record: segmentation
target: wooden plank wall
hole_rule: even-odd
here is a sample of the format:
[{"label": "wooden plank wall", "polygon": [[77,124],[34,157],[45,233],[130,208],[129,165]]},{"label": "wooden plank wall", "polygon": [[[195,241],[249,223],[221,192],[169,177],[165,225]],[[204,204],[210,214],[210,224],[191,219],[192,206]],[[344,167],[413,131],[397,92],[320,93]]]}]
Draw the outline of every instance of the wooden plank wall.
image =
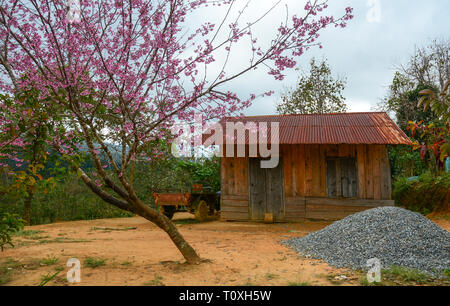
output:
[{"label": "wooden plank wall", "polygon": [[357,162],[358,176],[358,198],[367,199],[383,200],[390,199],[391,191],[391,177],[389,161],[386,146],[380,145],[281,145],[281,154],[284,160],[284,176],[285,194],[286,198],[291,197],[327,197],[326,170],[326,157],[341,157],[356,158]]},{"label": "wooden plank wall", "polygon": [[[283,158],[285,211],[285,221],[293,221],[308,218],[338,219],[352,213],[373,207],[385,205],[392,205],[391,196],[391,175],[387,149],[385,145],[281,145],[280,154]],[[249,216],[248,158],[221,158],[222,189],[222,219],[233,220],[248,220]],[[358,198],[368,200],[352,202],[352,200],[331,199],[327,198],[327,184],[326,157],[341,157],[356,158],[358,175]]]},{"label": "wooden plank wall", "polygon": [[248,158],[221,158],[221,218],[227,220],[249,220],[249,197],[248,174]]},{"label": "wooden plank wall", "polygon": [[[373,207],[394,204],[390,201],[391,195],[391,177],[389,161],[386,146],[382,145],[282,145],[280,150],[284,160],[285,209],[286,213],[285,220],[295,220],[304,217],[308,218],[339,219],[347,215]],[[358,177],[358,198],[377,201],[355,201],[344,199],[327,199],[327,180],[326,157],[356,158]]]},{"label": "wooden plank wall", "polygon": [[380,206],[392,206],[394,201],[386,200],[378,200],[356,199],[328,198],[320,198],[310,197],[306,199],[306,210],[305,217],[309,219],[334,220],[342,219],[351,214]]}]

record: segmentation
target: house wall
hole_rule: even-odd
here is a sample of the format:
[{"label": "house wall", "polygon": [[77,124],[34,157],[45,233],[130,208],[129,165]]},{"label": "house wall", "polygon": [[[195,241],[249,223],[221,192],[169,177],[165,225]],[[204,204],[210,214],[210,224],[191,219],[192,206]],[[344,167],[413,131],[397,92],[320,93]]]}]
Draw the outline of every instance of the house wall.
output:
[{"label": "house wall", "polygon": [[[331,219],[339,219],[353,213],[377,206],[392,205],[391,196],[391,175],[387,149],[386,145],[280,145],[280,155],[283,159],[284,185],[284,212],[286,221],[296,221],[304,218]],[[221,218],[227,220],[249,220],[249,185],[248,158],[221,158],[222,194]],[[327,198],[327,182],[326,157],[343,157],[356,158],[358,178],[358,199]]]},{"label": "house wall", "polygon": [[327,197],[326,168],[326,157],[341,157],[356,158],[358,175],[358,197],[362,199],[373,199],[377,200],[390,199],[391,191],[391,176],[388,155],[386,146],[376,145],[281,145],[281,155],[284,159],[285,193],[286,197],[306,196],[317,197]]},{"label": "house wall", "polygon": [[[392,205],[391,196],[391,175],[387,147],[383,145],[282,145],[281,149],[284,165],[285,207],[285,219],[293,221],[302,217],[324,219],[339,219],[353,213],[377,206]],[[358,181],[358,198],[353,200],[327,197],[327,182],[326,157],[356,158]]]}]

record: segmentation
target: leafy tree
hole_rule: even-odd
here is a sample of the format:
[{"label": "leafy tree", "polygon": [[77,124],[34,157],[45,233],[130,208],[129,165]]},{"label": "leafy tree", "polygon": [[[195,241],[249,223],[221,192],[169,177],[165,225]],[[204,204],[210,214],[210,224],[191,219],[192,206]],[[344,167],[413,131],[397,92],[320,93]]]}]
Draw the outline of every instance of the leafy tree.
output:
[{"label": "leafy tree", "polygon": [[184,169],[188,171],[190,175],[192,183],[198,184],[202,184],[203,186],[212,188],[215,192],[220,190],[220,165],[219,158],[214,157],[212,158],[205,158],[190,160],[180,160],[179,164],[183,170]]},{"label": "leafy tree", "polygon": [[450,78],[450,56],[449,52],[450,48],[450,38],[445,39],[433,39],[428,45],[416,48],[406,65],[401,65],[398,69],[402,74],[406,76],[417,85],[422,84],[436,88],[437,92],[443,92],[447,82]]},{"label": "leafy tree", "polygon": [[406,63],[397,67],[392,83],[385,98],[384,98],[377,107],[381,110],[394,113],[397,117],[397,122],[404,131],[411,121],[417,122],[422,121],[426,124],[436,123],[436,120],[443,119],[431,108],[424,109],[416,105],[421,91],[427,90],[436,94],[444,91],[447,82],[450,78],[450,39],[436,40],[431,41],[427,46],[421,47],[417,47]]},{"label": "leafy tree", "polygon": [[430,109],[437,114],[442,121],[450,125],[450,77],[445,84],[441,92],[437,95],[435,91],[428,89],[424,89],[419,92],[420,97],[418,105],[419,107],[423,105],[424,107],[424,111],[427,111],[427,109]]},{"label": "leafy tree", "polygon": [[392,84],[389,87],[389,93],[383,102],[384,103],[383,110],[394,113],[397,119],[397,123],[402,130],[406,131],[410,121],[418,121],[423,120],[424,122],[431,123],[437,119],[437,116],[429,109],[425,111],[421,108],[417,106],[417,101],[419,96],[419,92],[425,89],[435,90],[433,86],[420,84],[417,85],[406,76],[396,71]]},{"label": "leafy tree", "polygon": [[[166,137],[168,129],[177,121],[193,122],[195,112],[201,112],[209,119],[237,113],[249,106],[259,94],[268,96],[271,92],[253,94],[246,98],[241,97],[225,88],[228,83],[257,68],[268,67],[268,74],[281,81],[286,70],[295,67],[297,58],[309,48],[316,45],[321,30],[329,26],[344,27],[353,16],[351,8],[347,8],[341,17],[324,16],[328,1],[307,1],[304,16],[287,16],[277,29],[268,46],[262,46],[252,30],[272,9],[253,21],[242,23],[241,17],[248,10],[248,6],[243,6],[235,20],[229,12],[237,10],[238,1],[223,0],[211,2],[204,0],[145,1],[141,0],[119,1],[83,0],[78,12],[79,20],[70,17],[65,0],[0,0],[0,88],[13,97],[18,93],[32,89],[39,92],[39,104],[49,115],[53,127],[47,141],[54,150],[59,153],[87,186],[104,201],[119,208],[142,216],[164,230],[189,263],[199,262],[200,258],[169,219],[144,202],[134,186],[133,169],[136,161],[151,158],[146,151],[147,143]],[[216,25],[206,21],[197,26],[199,9],[221,6],[228,12]],[[238,52],[242,58],[241,42],[248,39],[250,43],[248,59],[242,66],[230,69],[226,63]],[[85,145],[97,171],[87,174],[81,167],[81,147]],[[3,133],[12,128],[1,119],[0,129]],[[2,104],[0,108],[15,112],[16,105],[7,106]],[[0,142],[0,148],[8,146],[8,140]],[[215,62],[222,64],[210,69]]]},{"label": "leafy tree", "polygon": [[[50,147],[48,142],[53,128],[53,120],[49,120],[49,109],[43,109],[39,102],[38,93],[34,90],[26,90],[28,91],[16,92],[14,98],[1,94],[0,99],[4,105],[14,105],[13,111],[6,110],[3,114],[3,119],[7,121],[7,127],[10,137],[13,141],[3,150],[3,159],[10,168],[8,172],[9,178],[9,184],[7,192],[20,196],[21,195],[25,197],[24,213],[23,217],[27,225],[31,225],[31,210],[33,198],[36,192],[41,188],[45,193],[55,185],[55,177],[51,176],[44,179],[45,169],[49,160],[49,155]],[[50,170],[54,173],[56,168]],[[52,114],[56,108],[52,108]]]},{"label": "leafy tree", "polygon": [[[449,128],[444,110],[449,108],[445,101],[445,94],[438,94],[447,92],[450,75],[450,39],[434,40],[426,46],[416,48],[413,54],[408,60],[406,64],[398,67],[387,95],[379,105],[379,109],[396,114],[398,125],[405,131],[409,131],[414,143],[413,148],[426,163],[433,174],[438,174],[443,167],[443,160],[448,154],[448,142]],[[410,157],[413,164],[416,159],[416,153],[404,155]],[[403,159],[394,159],[398,162]],[[420,107],[423,102],[425,107]]]},{"label": "leafy tree", "polygon": [[293,91],[282,97],[282,102],[277,105],[277,112],[281,114],[292,114],[333,113],[346,112],[347,108],[344,97],[342,93],[345,87],[346,80],[342,79],[334,79],[331,72],[331,69],[325,60],[316,64],[316,60],[313,58],[310,63],[310,69],[309,74],[305,74],[301,76],[298,82],[298,87]]},{"label": "leafy tree", "polygon": [[420,97],[418,106],[424,105],[424,111],[430,108],[437,114],[442,121],[435,124],[434,123],[427,125],[421,121],[417,123],[411,121],[409,127],[413,134],[419,131],[421,141],[415,141],[415,149],[420,149],[421,155],[423,158],[428,151],[432,157],[434,156],[436,163],[437,172],[444,169],[444,160],[450,156],[450,97],[449,92],[450,78],[446,83],[441,93],[437,94],[432,90],[426,89],[419,92]]}]

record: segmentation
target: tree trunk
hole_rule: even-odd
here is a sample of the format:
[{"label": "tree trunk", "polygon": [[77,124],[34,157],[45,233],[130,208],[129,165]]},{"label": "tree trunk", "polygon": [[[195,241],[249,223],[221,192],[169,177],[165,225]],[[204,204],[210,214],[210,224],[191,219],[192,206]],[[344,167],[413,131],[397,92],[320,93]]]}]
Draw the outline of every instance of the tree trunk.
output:
[{"label": "tree trunk", "polygon": [[[79,168],[75,169],[79,174],[81,178],[88,187],[103,200],[108,203],[123,210],[137,214],[153,223],[166,232],[172,241],[179,250],[188,263],[195,264],[199,263],[201,260],[195,250],[190,246],[179,232],[173,223],[165,216],[156,210],[146,205],[137,198],[133,201],[129,198],[125,201],[115,197],[100,188]],[[120,192],[122,191],[118,190],[116,191]]]},{"label": "tree trunk", "polygon": [[[181,253],[188,263],[194,264],[199,263],[201,259],[192,247],[186,241],[172,222],[165,216],[156,210],[146,205],[137,198],[133,201],[129,200],[125,201],[111,195],[97,186],[84,172],[81,168],[77,168],[76,170],[85,184],[104,201],[120,209],[137,214],[155,224],[161,229],[167,233],[172,241]],[[119,189],[117,191],[122,193]]]},{"label": "tree trunk", "polygon": [[138,215],[139,215],[150,221],[166,232],[172,241],[181,253],[188,263],[195,264],[200,263],[201,259],[196,252],[184,238],[180,233],[176,227],[166,216],[151,208],[145,205],[139,205],[140,211],[139,209]]},{"label": "tree trunk", "polygon": [[27,225],[31,225],[31,207],[33,196],[33,192],[32,188],[28,188],[27,191],[28,194],[26,198],[25,197],[24,216],[24,220],[25,220]]}]

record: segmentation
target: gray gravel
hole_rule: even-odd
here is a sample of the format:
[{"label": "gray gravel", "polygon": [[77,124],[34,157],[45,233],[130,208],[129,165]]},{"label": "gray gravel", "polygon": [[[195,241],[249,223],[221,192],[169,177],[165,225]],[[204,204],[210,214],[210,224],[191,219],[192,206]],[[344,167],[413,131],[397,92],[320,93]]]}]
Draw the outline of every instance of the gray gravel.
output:
[{"label": "gray gravel", "polygon": [[420,214],[399,207],[381,207],[354,214],[334,223],[323,229],[303,237],[288,240],[281,242],[292,248],[304,256],[323,260],[334,267],[343,268],[362,269],[367,270],[366,263],[368,259],[377,258],[381,261],[382,268],[387,268],[391,266],[401,266],[437,275],[441,274],[442,270],[450,268],[450,233],[435,224]]}]

